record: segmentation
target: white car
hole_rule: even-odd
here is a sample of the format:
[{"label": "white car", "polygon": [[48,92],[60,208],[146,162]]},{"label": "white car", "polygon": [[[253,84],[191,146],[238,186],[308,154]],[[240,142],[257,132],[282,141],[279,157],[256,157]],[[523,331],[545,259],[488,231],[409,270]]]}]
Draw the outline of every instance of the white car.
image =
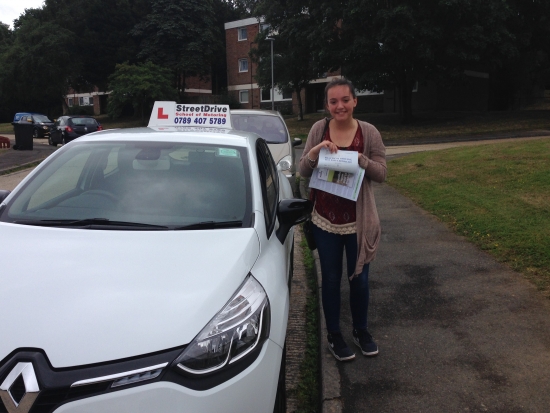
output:
[{"label": "white car", "polygon": [[[62,147],[36,168],[11,192],[0,192],[0,245],[11,244],[18,252],[2,258],[0,305],[3,322],[0,344],[0,413],[54,412],[58,413],[111,412],[285,412],[284,354],[289,302],[289,285],[292,274],[293,225],[302,221],[312,209],[309,200],[293,199],[289,183],[277,169],[264,140],[255,135],[228,129],[230,122],[220,125],[222,117],[205,117],[209,127],[216,123],[223,129],[181,127],[182,119],[198,119],[174,108],[174,102],[157,102],[148,128],[104,131],[86,135]],[[27,249],[30,240],[41,248]]]},{"label": "white car", "polygon": [[236,129],[255,133],[265,139],[271,152],[276,164],[283,172],[291,184],[294,185],[296,171],[295,156],[294,148],[302,143],[302,140],[297,138],[291,141],[289,132],[282,116],[278,111],[246,109],[233,109],[231,112],[231,120],[234,128]]}]

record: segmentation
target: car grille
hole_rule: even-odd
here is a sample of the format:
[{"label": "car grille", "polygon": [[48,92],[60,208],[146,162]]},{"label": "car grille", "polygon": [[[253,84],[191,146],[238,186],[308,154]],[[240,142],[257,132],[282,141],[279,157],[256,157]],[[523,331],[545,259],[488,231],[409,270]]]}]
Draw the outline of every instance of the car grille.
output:
[{"label": "car grille", "polygon": [[[70,401],[100,394],[107,391],[111,383],[108,382],[94,384],[73,388],[68,387],[55,389],[45,389],[41,391],[37,399],[28,413],[50,413],[61,405]],[[8,413],[2,402],[0,402],[0,413]]]}]

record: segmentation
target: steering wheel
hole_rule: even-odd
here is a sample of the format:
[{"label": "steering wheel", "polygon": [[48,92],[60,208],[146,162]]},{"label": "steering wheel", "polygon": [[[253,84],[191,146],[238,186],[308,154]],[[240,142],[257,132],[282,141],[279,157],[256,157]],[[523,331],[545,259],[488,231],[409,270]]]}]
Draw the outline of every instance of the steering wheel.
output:
[{"label": "steering wheel", "polygon": [[115,203],[119,201],[119,198],[115,195],[107,191],[98,189],[93,189],[85,192],[85,194],[90,195],[97,195],[106,198],[110,199],[111,201]]}]

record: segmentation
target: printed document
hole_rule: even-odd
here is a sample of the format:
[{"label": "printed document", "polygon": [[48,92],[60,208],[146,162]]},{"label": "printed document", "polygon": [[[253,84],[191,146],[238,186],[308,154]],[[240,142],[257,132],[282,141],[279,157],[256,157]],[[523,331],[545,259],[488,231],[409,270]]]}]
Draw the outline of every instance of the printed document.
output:
[{"label": "printed document", "polygon": [[324,148],[320,151],[317,168],[314,169],[309,186],[356,202],[364,176],[364,170],[358,165],[358,154],[354,151],[338,151],[332,154],[328,149]]}]

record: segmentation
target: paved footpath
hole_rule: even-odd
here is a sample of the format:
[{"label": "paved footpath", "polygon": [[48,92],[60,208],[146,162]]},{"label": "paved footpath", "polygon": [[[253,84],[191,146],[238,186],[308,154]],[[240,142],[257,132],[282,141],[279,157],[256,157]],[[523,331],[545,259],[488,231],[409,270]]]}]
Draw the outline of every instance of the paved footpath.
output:
[{"label": "paved footpath", "polygon": [[486,412],[515,413],[530,412],[545,413],[550,411],[550,303],[524,278],[452,232],[442,223],[386,184],[375,184],[375,193],[383,230],[383,236],[377,258],[371,266],[371,301],[368,326],[380,347],[379,357],[370,358],[363,357],[352,342],[347,280],[343,279],[342,332],[356,352],[356,360],[340,364],[328,352],[324,330],[321,337],[321,349],[323,377],[323,412],[375,413],[390,412]]}]

